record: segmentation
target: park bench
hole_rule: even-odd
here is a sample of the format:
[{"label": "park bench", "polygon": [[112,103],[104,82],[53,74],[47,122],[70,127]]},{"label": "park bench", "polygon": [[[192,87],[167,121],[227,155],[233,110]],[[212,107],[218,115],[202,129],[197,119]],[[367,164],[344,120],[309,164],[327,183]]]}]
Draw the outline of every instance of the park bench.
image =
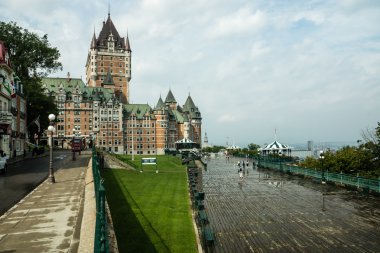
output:
[{"label": "park bench", "polygon": [[205,210],[199,210],[198,213],[198,221],[201,225],[205,225],[209,223],[209,221],[206,213]]},{"label": "park bench", "polygon": [[214,242],[214,235],[212,230],[210,226],[208,225],[204,227],[203,231],[203,235],[205,242],[206,245],[211,246]]},{"label": "park bench", "polygon": [[197,193],[197,190],[195,186],[192,186],[191,189],[192,194],[195,195],[193,194]]},{"label": "park bench", "polygon": [[202,200],[196,200],[195,203],[198,210],[204,210],[204,205]]},{"label": "park bench", "polygon": [[196,200],[204,200],[204,196],[205,196],[204,192],[197,192],[199,193],[195,193],[194,196]]}]

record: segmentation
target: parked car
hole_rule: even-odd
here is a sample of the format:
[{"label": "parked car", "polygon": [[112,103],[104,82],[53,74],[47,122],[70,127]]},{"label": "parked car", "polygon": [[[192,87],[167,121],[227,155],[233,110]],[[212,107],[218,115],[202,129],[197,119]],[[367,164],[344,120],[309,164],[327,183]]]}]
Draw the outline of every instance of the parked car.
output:
[{"label": "parked car", "polygon": [[1,174],[5,174],[7,172],[7,168],[8,164],[7,161],[9,158],[5,153],[1,152],[0,153],[0,172]]}]

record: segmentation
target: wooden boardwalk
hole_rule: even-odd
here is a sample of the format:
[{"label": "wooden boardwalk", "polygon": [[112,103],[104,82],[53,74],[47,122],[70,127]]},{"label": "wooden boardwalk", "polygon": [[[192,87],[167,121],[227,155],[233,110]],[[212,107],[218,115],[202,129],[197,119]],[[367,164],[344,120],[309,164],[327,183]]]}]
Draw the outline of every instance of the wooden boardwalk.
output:
[{"label": "wooden boardwalk", "polygon": [[273,173],[269,171],[259,171],[252,168],[252,162],[250,162],[249,173],[241,180],[231,158],[228,164],[225,158],[218,158],[208,162],[208,170],[203,172],[203,190],[205,194],[205,208],[216,239],[212,252],[224,252],[228,253],[243,252],[353,252],[380,252],[380,198],[368,196],[325,185],[320,185],[308,180]]}]

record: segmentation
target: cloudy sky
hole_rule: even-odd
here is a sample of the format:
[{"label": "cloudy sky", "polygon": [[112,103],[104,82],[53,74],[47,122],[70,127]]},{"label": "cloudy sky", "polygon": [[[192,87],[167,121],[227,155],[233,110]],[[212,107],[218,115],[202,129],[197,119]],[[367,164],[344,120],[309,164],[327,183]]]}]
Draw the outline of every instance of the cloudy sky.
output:
[{"label": "cloudy sky", "polygon": [[361,137],[362,130],[375,128],[380,118],[380,0],[317,0],[313,1],[267,0],[112,0],[72,1],[48,0],[13,0],[0,2],[0,21],[15,21],[21,26],[42,35],[47,33],[50,43],[60,50],[64,70],[51,76],[64,77],[68,71],[72,77],[85,77],[85,63],[94,29],[98,36],[103,22],[107,17],[109,2],[111,17],[122,38],[128,33],[133,53],[132,64],[131,97],[132,103],[147,103],[155,107],[160,94],[164,100],[170,88],[178,103],[183,105],[189,93],[200,110],[203,118],[203,132],[207,132],[210,144],[223,145],[227,142],[245,147],[249,143],[262,144],[272,142],[276,128],[278,141],[288,144],[305,143],[308,139],[317,142],[354,142]]}]

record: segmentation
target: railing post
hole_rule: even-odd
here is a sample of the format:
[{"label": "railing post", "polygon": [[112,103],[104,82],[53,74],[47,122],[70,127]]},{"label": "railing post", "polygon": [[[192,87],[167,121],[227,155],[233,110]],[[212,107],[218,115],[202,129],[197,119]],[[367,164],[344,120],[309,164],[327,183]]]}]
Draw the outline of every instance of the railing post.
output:
[{"label": "railing post", "polygon": [[107,230],[106,211],[105,207],[106,203],[106,197],[105,190],[100,173],[101,164],[100,155],[96,153],[96,149],[93,149],[92,164],[93,162],[93,174],[95,190],[96,206],[96,225],[95,230],[94,253],[106,253],[109,251],[108,247]]},{"label": "railing post", "polygon": [[359,173],[357,173],[357,186],[358,190],[360,186],[359,179]]}]

